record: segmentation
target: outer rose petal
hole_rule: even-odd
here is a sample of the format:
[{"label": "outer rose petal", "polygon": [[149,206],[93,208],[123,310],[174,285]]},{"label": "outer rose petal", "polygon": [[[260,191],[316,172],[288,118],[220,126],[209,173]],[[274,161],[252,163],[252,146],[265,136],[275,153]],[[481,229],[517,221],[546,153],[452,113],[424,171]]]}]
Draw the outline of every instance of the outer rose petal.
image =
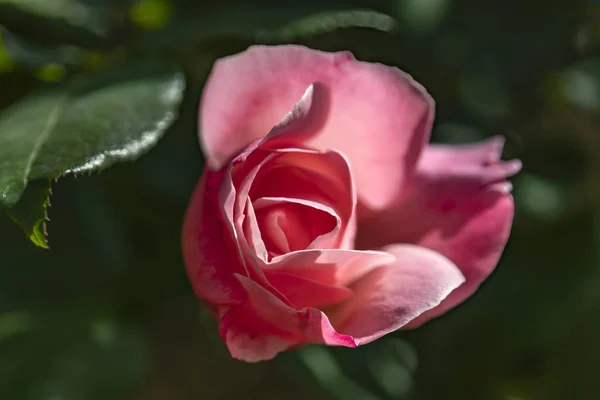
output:
[{"label": "outer rose petal", "polygon": [[355,294],[345,303],[341,304],[337,310],[329,315],[337,332],[353,337],[358,345],[365,344],[400,328],[426,311],[438,305],[447,295],[464,282],[464,277],[453,263],[438,253],[428,249],[412,245],[393,245],[382,249],[396,256],[396,261],[389,265],[374,269],[351,286]]},{"label": "outer rose petal", "polygon": [[247,299],[243,304],[229,308],[220,316],[219,331],[231,354],[234,358],[249,362],[254,362],[272,359],[280,352],[305,343],[315,343],[353,347],[358,346],[352,337],[338,332],[334,329],[326,315],[318,309],[308,307],[299,312],[286,305],[264,288],[247,278],[239,275],[235,275],[247,293]]},{"label": "outer rose petal", "polygon": [[357,347],[358,345],[352,336],[347,335],[337,332],[326,315],[320,310],[313,308],[308,308],[304,310],[305,316],[304,337],[306,342],[311,343],[324,344],[332,346]]},{"label": "outer rose petal", "polygon": [[496,265],[508,238],[513,216],[514,206],[510,191],[510,184],[504,179],[518,172],[521,166],[519,161],[500,162],[503,143],[502,138],[495,137],[483,142],[467,146],[428,146],[419,163],[414,181],[406,190],[406,194],[396,205],[361,222],[359,228],[360,236],[357,241],[359,248],[371,248],[391,243],[412,243],[432,249],[446,256],[459,267],[466,279],[465,283],[451,294],[442,304],[424,314],[407,326],[413,328],[434,317],[442,314],[468,298],[489,275]]},{"label": "outer rose petal", "polygon": [[303,132],[308,145],[321,149],[335,149],[347,155],[355,173],[359,198],[370,207],[378,209],[386,205],[396,197],[403,182],[413,169],[428,138],[433,118],[433,102],[425,90],[407,75],[396,68],[356,61],[349,52],[326,53],[299,46],[287,45],[283,46],[254,46],[242,53],[219,60],[215,65],[204,90],[200,114],[200,136],[210,167],[216,170],[220,168],[247,145],[264,136],[289,113],[311,84],[317,82],[325,94],[315,106],[321,118],[316,118],[320,123],[308,124]]},{"label": "outer rose petal", "polygon": [[270,359],[282,351],[302,343],[302,314],[285,304],[274,295],[258,284],[246,277],[236,274],[234,278],[238,280],[245,291],[247,297],[243,304],[229,308],[221,317],[219,325],[219,331],[233,357],[244,361],[253,362]]},{"label": "outer rose petal", "polygon": [[425,311],[435,306],[464,280],[460,272],[449,260],[430,250],[410,245],[397,245],[384,248],[397,259],[390,264],[372,269],[352,285],[355,294],[332,312],[333,324],[322,311],[311,307],[298,311],[288,306],[264,288],[246,277],[236,274],[235,278],[239,281],[247,296],[242,304],[226,308],[220,319],[220,332],[233,357],[250,362],[270,359],[280,352],[307,342],[352,347],[367,343],[399,328]]},{"label": "outer rose petal", "polygon": [[197,296],[208,302],[222,305],[239,304],[245,296],[242,288],[234,277],[233,273],[240,273],[245,274],[244,267],[229,233],[220,216],[220,210],[217,204],[217,189],[209,182],[214,174],[207,169],[198,184],[193,194],[185,217],[182,235],[182,249],[187,273]]},{"label": "outer rose petal", "polygon": [[254,362],[272,359],[279,353],[300,344],[297,338],[284,332],[273,331],[261,321],[257,319],[251,309],[240,307],[226,312],[221,319],[219,330],[223,339],[229,350],[232,357],[247,362]]}]

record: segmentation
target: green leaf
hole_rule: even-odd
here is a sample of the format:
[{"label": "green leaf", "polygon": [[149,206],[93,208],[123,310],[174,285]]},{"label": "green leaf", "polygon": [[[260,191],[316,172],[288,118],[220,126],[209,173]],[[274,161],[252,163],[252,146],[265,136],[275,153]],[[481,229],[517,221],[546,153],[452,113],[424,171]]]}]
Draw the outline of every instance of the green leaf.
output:
[{"label": "green leaf", "polygon": [[60,106],[64,101],[64,93],[43,93],[31,97],[14,105],[0,114],[0,204],[7,206],[15,206],[27,184],[32,166],[46,138],[52,130],[60,114]]},{"label": "green leaf", "polygon": [[40,180],[29,183],[20,200],[15,206],[7,209],[9,215],[13,221],[19,225],[34,244],[44,248],[48,248],[46,224],[47,218],[47,209],[49,205],[50,184],[50,180]]},{"label": "green leaf", "polygon": [[[0,204],[11,208],[12,213],[29,232],[32,225],[33,215],[42,216],[45,203],[39,201],[42,197],[37,189],[32,192],[28,205],[38,204],[36,211],[17,208],[15,213],[15,207],[29,181],[41,179],[54,179],[66,174],[77,174],[102,170],[118,162],[134,160],[154,146],[175,118],[185,85],[183,74],[172,67],[160,64],[138,63],[79,78],[62,90],[49,91],[25,99],[0,114]],[[41,226],[37,218],[35,233],[33,237],[38,238]],[[21,221],[22,216],[26,216],[25,222]]]},{"label": "green leaf", "polygon": [[335,30],[339,28],[361,27],[387,31],[393,30],[396,24],[394,18],[379,12],[366,10],[346,9],[332,11],[330,7],[325,6],[319,7],[313,6],[309,8],[303,7],[277,6],[265,8],[240,8],[208,12],[203,10],[203,15],[185,15],[174,19],[162,29],[146,35],[139,44],[142,48],[154,51],[158,48],[165,48],[170,49],[174,46],[181,47],[191,43],[224,38],[244,38],[262,42],[280,42]]},{"label": "green leaf", "polygon": [[0,0],[0,10],[4,10],[7,12],[15,10],[22,13],[30,14],[33,16],[46,18],[65,22],[71,25],[85,28],[98,33],[102,33],[106,16],[98,7],[93,7],[86,3],[76,0]]},{"label": "green leaf", "polygon": [[31,170],[30,179],[53,178],[66,173],[76,174],[101,170],[118,162],[134,160],[154,146],[175,119],[185,85],[184,75],[179,71],[163,65],[137,64],[95,75],[77,81],[68,92],[69,99],[63,107],[61,114],[41,148]]},{"label": "green leaf", "polygon": [[273,41],[277,42],[288,41],[298,38],[316,35],[334,31],[338,29],[347,28],[366,28],[378,30],[385,32],[392,31],[396,26],[396,21],[391,17],[385,14],[379,12],[367,10],[345,10],[341,11],[329,11],[307,16],[291,22],[279,28],[268,31],[259,31],[257,34],[258,38],[267,41]]}]

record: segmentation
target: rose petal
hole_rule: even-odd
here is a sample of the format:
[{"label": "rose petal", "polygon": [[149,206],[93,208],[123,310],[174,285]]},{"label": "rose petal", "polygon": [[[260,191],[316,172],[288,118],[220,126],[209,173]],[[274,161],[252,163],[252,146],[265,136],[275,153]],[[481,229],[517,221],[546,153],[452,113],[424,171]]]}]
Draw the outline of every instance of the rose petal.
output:
[{"label": "rose petal", "polygon": [[256,255],[261,261],[266,262],[267,258],[267,252],[256,218],[252,202],[248,201],[246,203],[246,210],[243,225],[243,236],[247,245],[250,246],[249,253]]},{"label": "rose petal", "polygon": [[[466,279],[465,283],[454,292],[437,307],[424,314],[406,328],[416,328],[429,320],[445,313],[471,296],[493,271],[499,260],[509,236],[514,212],[514,204],[512,196],[498,192],[491,192],[480,195],[478,199],[456,212],[461,214],[462,224],[455,222],[453,224],[456,230],[451,237],[446,237],[440,232],[424,237],[419,241],[420,245],[436,250],[450,258],[461,270]],[[446,223],[449,228],[451,223]]]},{"label": "rose petal", "polygon": [[309,245],[310,239],[307,227],[303,225],[304,220],[300,217],[299,212],[292,207],[281,206],[276,208],[271,207],[257,215],[257,222],[260,228],[262,236],[268,250],[272,254],[280,254],[302,249]]},{"label": "rose petal", "polygon": [[343,155],[335,151],[319,152],[295,149],[277,150],[278,157],[270,159],[268,163],[263,164],[255,177],[249,194],[251,198],[266,197],[298,199],[321,204],[335,210],[336,215],[341,219],[339,247],[344,248],[353,248],[356,231],[356,194],[353,177],[347,161]]},{"label": "rose petal", "polygon": [[186,269],[196,295],[200,298],[216,304],[239,304],[245,296],[243,291],[233,274],[238,273],[245,274],[245,269],[229,233],[223,226],[218,205],[216,190],[210,182],[214,174],[207,169],[195,189],[186,214],[182,234],[182,248]]},{"label": "rose petal", "polygon": [[277,148],[296,147],[298,143],[303,143],[305,139],[317,133],[324,125],[329,115],[330,97],[329,89],[324,84],[317,82],[313,82],[306,90],[304,94],[289,113],[285,115],[281,121],[270,130],[263,142],[270,141],[270,148]]},{"label": "rose petal", "polygon": [[336,149],[347,156],[354,171],[359,198],[371,208],[380,209],[396,198],[404,180],[411,173],[428,138],[433,118],[433,101],[422,87],[398,69],[381,65],[356,61],[349,52],[329,53],[312,50],[301,46],[287,45],[283,46],[254,46],[242,53],[219,60],[215,65],[204,90],[200,114],[201,139],[210,167],[217,170],[250,143],[264,136],[285,117],[312,84],[316,82],[323,90],[316,91],[324,95],[310,107],[315,109],[316,123],[308,123],[303,129],[307,144],[318,149]]},{"label": "rose petal", "polygon": [[238,238],[241,248],[247,259],[252,260],[256,258],[265,263],[268,257],[266,247],[263,240],[249,196],[249,192],[256,176],[262,167],[278,155],[266,153],[252,163],[242,164],[229,169],[231,175],[230,182],[229,191],[235,195],[234,207],[229,212],[228,219],[235,221],[234,225],[237,232],[240,232]]},{"label": "rose petal", "polygon": [[[307,202],[318,208],[331,211],[334,206],[336,216],[340,221],[339,234],[324,235],[308,246],[332,247],[334,240],[336,247],[349,248],[353,246],[356,229],[356,218],[355,214],[356,198],[352,176],[345,158],[337,152],[321,152],[299,149],[271,150],[266,151],[259,147],[247,154],[244,162],[229,168],[231,177],[225,182],[222,195],[222,202],[234,202],[235,207],[226,209],[227,220],[235,227],[237,232],[254,232],[248,228],[259,229],[255,219],[256,215],[243,215],[247,208],[247,202],[258,197],[264,198],[269,197],[284,199],[288,201]],[[248,244],[244,233],[236,235],[240,246],[247,259],[253,259],[255,255],[264,263],[268,257],[262,236],[253,235],[253,242]]]},{"label": "rose petal", "polygon": [[[354,194],[352,177],[345,158],[337,152],[320,152],[308,150],[264,150],[259,146],[250,151],[244,151],[245,156],[240,156],[224,171],[219,196],[219,202],[224,225],[228,228],[246,268],[246,275],[270,290],[286,303],[286,298],[273,287],[264,276],[261,267],[266,261],[267,257],[263,238],[257,235],[260,231],[255,220],[256,216],[252,213],[245,215],[244,211],[248,211],[247,203],[252,197],[252,192],[263,193],[275,193],[286,192],[286,188],[277,186],[278,180],[269,175],[270,171],[288,166],[293,168],[291,178],[302,171],[315,175],[314,181],[325,180],[322,185],[325,191],[333,198],[329,200],[347,214],[347,221],[342,228],[343,232],[339,244],[343,247],[349,247],[353,243],[356,226],[354,210],[357,199]],[[304,192],[307,196],[319,192],[314,190]],[[297,184],[296,189],[302,186]],[[246,237],[247,233],[253,236]]]},{"label": "rose petal", "polygon": [[371,248],[391,243],[412,243],[432,249],[444,255],[460,268],[467,282],[456,290],[439,306],[423,315],[408,326],[415,327],[432,318],[443,313],[468,298],[489,275],[496,265],[508,238],[513,217],[514,205],[510,192],[510,184],[504,179],[518,172],[522,164],[516,160],[507,162],[499,161],[504,141],[497,136],[486,141],[467,146],[429,146],[419,163],[415,181],[406,190],[406,196],[400,199],[396,205],[361,222],[357,242],[358,248]]},{"label": "rose petal", "polygon": [[274,358],[278,353],[298,345],[299,341],[296,336],[283,332],[275,330],[256,316],[252,309],[245,307],[237,307],[226,312],[220,320],[219,329],[221,335],[232,357],[247,362],[255,362],[267,360]]},{"label": "rose petal", "polygon": [[355,203],[352,178],[348,163],[342,154],[336,151],[319,152],[297,149],[276,150],[277,157],[269,158],[268,163],[263,163],[253,180],[252,189],[250,193],[251,198],[266,197],[283,197],[298,198],[323,203],[337,210],[345,216],[350,214]]},{"label": "rose petal", "polygon": [[250,279],[236,273],[234,277],[238,280],[246,295],[245,303],[231,307],[224,312],[220,320],[219,329],[221,335],[233,357],[244,361],[253,362],[271,359],[280,352],[302,343],[303,314],[295,310],[284,303],[274,295],[263,287]]},{"label": "rose petal", "polygon": [[[291,250],[298,250],[320,248],[336,248],[339,242],[338,238],[342,223],[341,219],[331,207],[315,202],[301,199],[274,197],[262,197],[254,201],[253,208],[257,211],[263,208],[283,207],[290,206],[296,208],[301,208],[292,218],[297,225],[285,227],[288,232],[284,239],[287,245],[287,249],[286,253]],[[287,243],[299,235],[306,239],[291,244]],[[294,213],[294,208],[289,212]]]},{"label": "rose petal", "polygon": [[312,280],[286,273],[270,271],[266,271],[265,274],[270,283],[286,296],[286,297],[296,309],[301,309],[307,307],[323,307],[333,305],[349,298],[352,294],[352,290],[344,287],[323,284]]},{"label": "rose petal", "polygon": [[237,273],[235,277],[240,283],[244,289],[247,295],[246,305],[255,311],[258,316],[267,323],[272,325],[276,329],[293,334],[298,333],[301,325],[301,316],[298,311],[283,302],[275,295],[254,281]]},{"label": "rose petal", "polygon": [[[287,147],[289,139],[310,130],[310,126],[315,124],[315,118],[308,114],[319,114],[318,110],[311,113],[311,105],[323,97],[321,85],[315,84],[310,86],[300,101],[288,115],[264,138],[254,141],[235,158],[229,168],[231,175],[231,182],[237,191],[237,198],[232,218],[235,226],[239,227],[249,197],[265,196],[269,194],[273,197],[288,197],[308,200],[328,204],[338,212],[342,220],[341,237],[337,246],[344,248],[352,248],[355,236],[356,220],[355,212],[357,200],[353,176],[346,158],[338,151],[318,151],[291,147]],[[239,238],[242,251],[247,248],[243,238]],[[261,251],[258,255],[259,259],[265,261],[266,254]],[[265,246],[255,242],[259,250]],[[235,191],[228,189],[229,195]]]},{"label": "rose petal", "polygon": [[396,259],[393,255],[385,252],[373,251],[361,251],[337,249],[318,249],[293,252],[273,258],[267,265],[263,266],[264,271],[278,272],[290,274],[326,285],[341,286],[346,286],[375,268],[392,263]]},{"label": "rose petal", "polygon": [[268,288],[274,293],[279,296],[282,301],[285,301],[285,297],[278,293],[270,284],[265,277],[261,269],[262,261],[260,257],[262,253],[256,254],[251,251],[250,246],[244,233],[244,222],[245,216],[241,209],[246,203],[242,200],[247,197],[239,193],[234,184],[234,172],[236,165],[232,164],[227,169],[217,174],[221,177],[219,191],[217,200],[219,205],[220,219],[225,231],[228,233],[234,245],[232,250],[238,253],[244,267],[244,271],[242,274]]},{"label": "rose petal", "polygon": [[358,346],[358,345],[352,336],[347,335],[337,332],[330,322],[328,317],[320,310],[313,308],[308,308],[304,310],[305,326],[303,331],[304,335],[304,340],[309,343],[323,344],[333,346],[341,346],[353,348]]},{"label": "rose petal", "polygon": [[278,150],[290,148],[305,148],[305,146],[301,146],[305,138],[313,135],[320,130],[323,126],[329,113],[329,96],[328,89],[322,84],[315,82],[310,85],[306,90],[303,95],[289,112],[275,125],[266,133],[257,137],[257,139],[250,141],[248,145],[233,159],[233,163],[238,163],[243,162],[254,152],[260,148]]},{"label": "rose petal", "polygon": [[426,311],[436,306],[451,292],[465,281],[457,266],[443,256],[431,250],[411,245],[392,245],[382,249],[396,256],[396,261],[388,265],[374,269],[351,286],[354,294],[347,302],[342,304],[336,312],[329,315],[333,325],[338,332],[353,337],[358,345],[365,344],[400,328]]}]

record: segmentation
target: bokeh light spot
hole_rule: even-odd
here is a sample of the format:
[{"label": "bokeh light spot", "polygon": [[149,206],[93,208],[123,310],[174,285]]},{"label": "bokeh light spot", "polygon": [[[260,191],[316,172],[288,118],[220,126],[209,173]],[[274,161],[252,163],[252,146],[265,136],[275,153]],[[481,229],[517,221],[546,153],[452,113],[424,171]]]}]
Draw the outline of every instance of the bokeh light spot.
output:
[{"label": "bokeh light spot", "polygon": [[140,28],[148,30],[155,30],[160,28],[167,24],[170,19],[172,13],[172,9],[170,3],[164,0],[140,0],[130,9],[130,15],[133,22]]},{"label": "bokeh light spot", "polygon": [[66,72],[66,71],[63,65],[51,63],[44,66],[38,69],[35,73],[36,78],[42,81],[47,82],[56,82],[62,79]]},{"label": "bokeh light spot", "polygon": [[565,206],[565,196],[558,185],[540,177],[532,174],[523,173],[519,178],[519,195],[516,200],[530,213],[542,218],[551,218],[562,213]]}]

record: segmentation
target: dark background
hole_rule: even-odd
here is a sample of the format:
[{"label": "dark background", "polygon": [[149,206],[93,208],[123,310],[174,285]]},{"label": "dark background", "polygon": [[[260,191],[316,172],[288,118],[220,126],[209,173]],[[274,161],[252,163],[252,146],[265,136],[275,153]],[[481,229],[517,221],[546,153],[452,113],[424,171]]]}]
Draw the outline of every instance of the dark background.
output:
[{"label": "dark background", "polygon": [[[0,0],[0,105],[1,109],[30,93],[86,71],[98,71],[127,58],[175,59],[186,71],[187,89],[177,121],[155,148],[137,162],[119,165],[97,175],[61,179],[54,183],[49,228],[50,251],[35,247],[6,215],[0,215],[0,398],[8,400],[78,400],[297,399],[384,400],[388,399],[593,400],[600,398],[600,210],[598,196],[600,192],[600,2],[591,0],[440,0],[258,1],[222,0],[206,6],[195,0]],[[202,85],[215,59],[258,43],[300,43],[323,50],[351,50],[359,59],[397,65],[423,84],[438,102],[434,141],[468,143],[497,133],[507,136],[506,158],[521,157],[525,169],[514,179],[516,214],[512,236],[498,268],[477,293],[462,306],[416,331],[396,333],[358,350],[314,347],[286,353],[269,363],[246,364],[231,359],[218,336],[215,324],[195,299],[186,278],[180,254],[180,229],[185,206],[204,164],[196,138],[197,110]],[[384,14],[338,13],[356,8],[381,12],[397,20],[392,30]],[[365,24],[378,29],[335,28]]]}]

